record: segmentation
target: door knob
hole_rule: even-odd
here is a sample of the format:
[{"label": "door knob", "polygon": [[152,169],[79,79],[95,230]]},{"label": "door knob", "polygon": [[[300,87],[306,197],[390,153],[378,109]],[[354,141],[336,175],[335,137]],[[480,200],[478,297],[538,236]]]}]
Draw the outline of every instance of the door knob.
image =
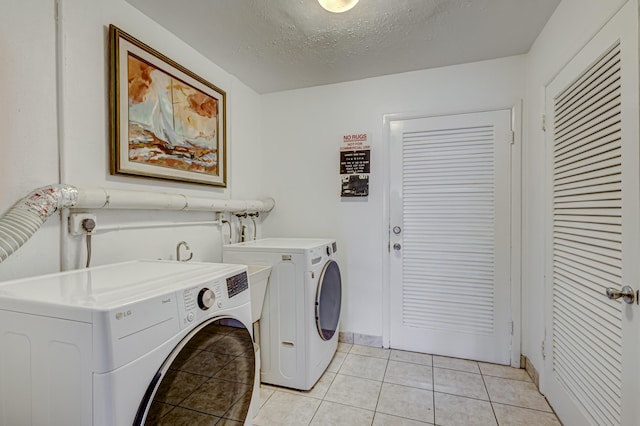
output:
[{"label": "door knob", "polygon": [[395,243],[393,246],[394,250],[400,250],[401,248],[401,244],[399,243]]},{"label": "door knob", "polygon": [[636,299],[636,295],[634,290],[629,286],[625,286],[620,290],[611,287],[606,289],[606,295],[609,299],[614,300],[622,298],[625,303],[629,304],[633,304]]}]

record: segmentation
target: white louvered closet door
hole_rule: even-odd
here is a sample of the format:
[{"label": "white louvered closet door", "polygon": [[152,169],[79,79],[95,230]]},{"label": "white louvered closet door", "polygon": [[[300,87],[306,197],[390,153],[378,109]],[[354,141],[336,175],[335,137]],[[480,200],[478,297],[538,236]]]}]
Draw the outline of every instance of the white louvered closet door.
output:
[{"label": "white louvered closet door", "polygon": [[609,300],[604,293],[608,287],[620,291],[625,284],[638,290],[638,266],[640,262],[638,222],[639,186],[638,143],[638,45],[636,1],[630,1],[560,73],[546,89],[548,122],[547,139],[550,215],[547,272],[547,318],[546,367],[543,390],[565,425],[631,426],[640,424],[639,409],[640,376],[638,372],[640,331],[640,310],[637,304],[627,304],[620,300]]},{"label": "white louvered closet door", "polygon": [[504,110],[396,121],[391,123],[391,186],[390,217],[392,230],[390,240],[390,346],[395,348],[506,364],[510,363],[511,335],[510,290],[510,206],[511,110]]}]

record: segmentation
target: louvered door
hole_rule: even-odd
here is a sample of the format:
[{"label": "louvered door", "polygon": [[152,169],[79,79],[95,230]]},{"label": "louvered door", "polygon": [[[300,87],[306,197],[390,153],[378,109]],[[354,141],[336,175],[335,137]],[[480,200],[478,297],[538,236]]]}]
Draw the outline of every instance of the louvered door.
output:
[{"label": "louvered door", "polygon": [[390,212],[392,233],[390,239],[391,307],[390,345],[396,348],[508,364],[510,360],[511,329],[510,300],[510,181],[511,111],[503,110],[391,122],[392,163],[391,170],[391,201]]},{"label": "louvered door", "polygon": [[619,290],[626,284],[638,287],[638,190],[638,131],[637,16],[635,2],[630,2],[570,63],[547,88],[547,107],[551,124],[547,137],[550,197],[549,258],[547,274],[548,300],[548,343],[545,392],[565,425],[637,425],[639,378],[637,371],[639,329],[638,306],[606,299],[606,288]]}]

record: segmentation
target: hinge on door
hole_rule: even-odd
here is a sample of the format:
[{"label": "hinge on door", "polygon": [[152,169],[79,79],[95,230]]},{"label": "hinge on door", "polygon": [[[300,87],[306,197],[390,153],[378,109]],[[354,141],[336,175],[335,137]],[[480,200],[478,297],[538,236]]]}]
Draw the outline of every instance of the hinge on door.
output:
[{"label": "hinge on door", "polygon": [[514,145],[515,141],[515,132],[513,131],[511,131],[511,139],[510,141],[511,145]]},{"label": "hinge on door", "polygon": [[512,320],[510,326],[511,330],[511,334],[513,337],[514,331],[514,323]]},{"label": "hinge on door", "polygon": [[542,126],[541,126],[543,131],[546,132],[546,114],[542,114],[541,118],[542,122]]},{"label": "hinge on door", "polygon": [[544,359],[546,358],[545,347],[545,340],[543,340],[541,344],[541,350],[542,358]]}]

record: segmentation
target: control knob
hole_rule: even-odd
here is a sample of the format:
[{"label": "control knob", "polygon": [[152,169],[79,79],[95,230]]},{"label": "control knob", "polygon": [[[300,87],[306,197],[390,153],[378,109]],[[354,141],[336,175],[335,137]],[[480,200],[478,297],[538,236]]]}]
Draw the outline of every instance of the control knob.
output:
[{"label": "control knob", "polygon": [[206,310],[210,308],[214,305],[215,299],[215,293],[211,290],[207,288],[202,288],[198,295],[198,305],[202,310]]}]

